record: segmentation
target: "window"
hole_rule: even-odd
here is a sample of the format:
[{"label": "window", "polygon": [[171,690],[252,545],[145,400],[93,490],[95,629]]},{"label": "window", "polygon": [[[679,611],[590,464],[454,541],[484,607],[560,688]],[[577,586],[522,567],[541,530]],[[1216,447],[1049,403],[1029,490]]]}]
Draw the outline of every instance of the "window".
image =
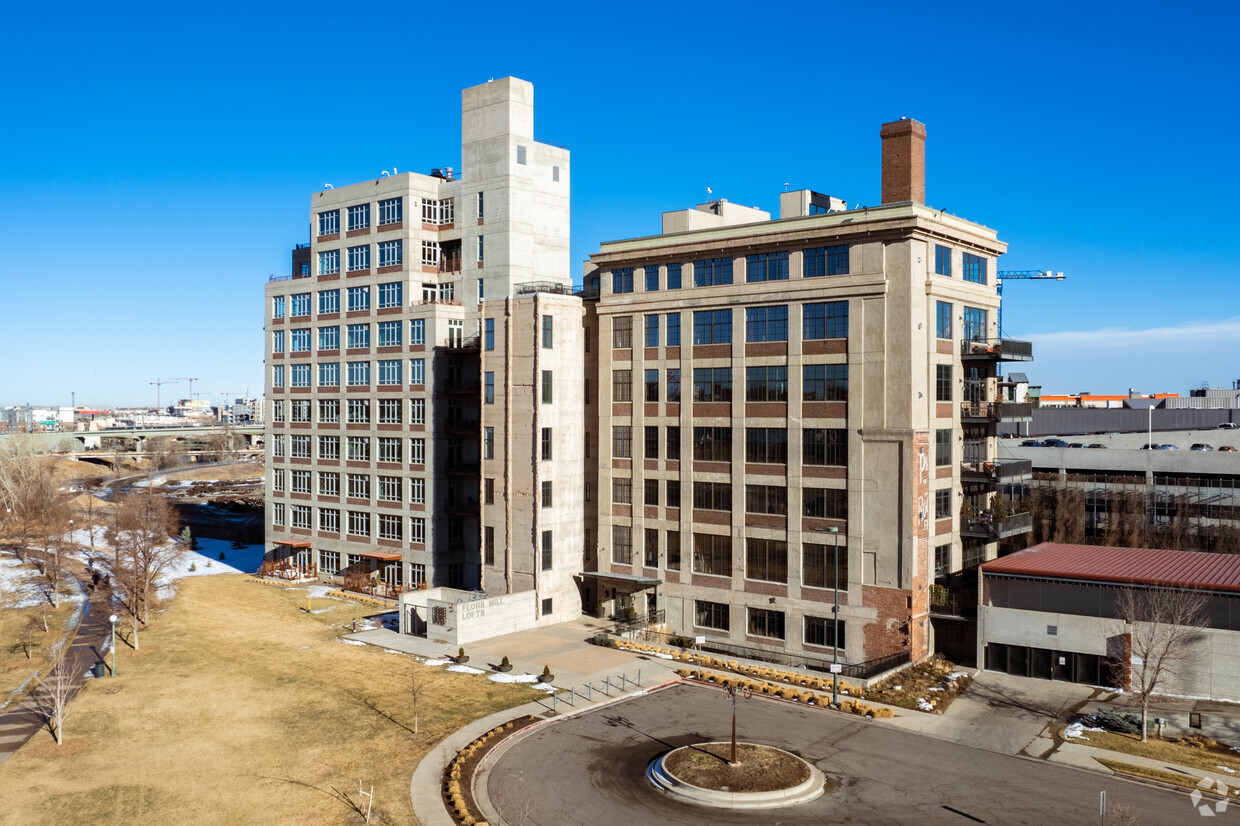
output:
[{"label": "window", "polygon": [[349,498],[360,499],[370,499],[370,479],[369,475],[351,473],[347,475],[347,494]]},{"label": "window", "polygon": [[337,234],[339,231],[339,210],[333,210],[318,213],[318,236],[323,236]]},{"label": "window", "polygon": [[403,240],[396,240],[380,242],[378,245],[379,258],[378,263],[379,268],[398,266],[402,265],[403,261]]},{"label": "window", "polygon": [[612,456],[616,458],[631,458],[631,426],[626,425],[624,426],[613,426],[612,452]]},{"label": "window", "polygon": [[369,362],[347,362],[347,372],[348,386],[369,386],[370,382],[370,366]]},{"label": "window", "polygon": [[632,402],[632,381],[631,370],[612,370],[613,379],[612,402]]},{"label": "window", "polygon": [[613,477],[612,482],[612,502],[618,504],[632,505],[632,480],[628,478]]},{"label": "window", "polygon": [[318,404],[319,408],[319,423],[339,423],[340,403],[339,399],[321,399]]},{"label": "window", "polygon": [[659,315],[645,315],[645,347],[657,347],[659,344]]},{"label": "window", "polygon": [[362,245],[348,248],[347,252],[348,270],[351,272],[370,269],[370,245]]},{"label": "window", "polygon": [[987,336],[987,310],[965,306],[963,316],[963,336],[966,341],[985,341]]},{"label": "window", "polygon": [[495,565],[495,530],[493,526],[486,526],[484,533],[484,564],[491,565]]},{"label": "window", "polygon": [[693,483],[693,505],[694,509],[732,511],[732,487],[730,483],[722,482],[698,482]]},{"label": "window", "polygon": [[[437,241],[422,241],[422,264],[425,266],[438,267],[440,261],[441,249]],[[424,289],[424,300],[426,299]]]},{"label": "window", "polygon": [[666,544],[666,553],[667,557],[666,566],[667,570],[679,570],[681,565],[680,531],[667,531],[665,536]]},{"label": "window", "polygon": [[292,406],[291,411],[292,413],[291,420],[295,422],[311,422],[311,400],[302,400],[293,400],[291,403]]},{"label": "window", "polygon": [[273,457],[281,457],[285,456],[285,436],[282,434],[277,434],[274,436],[273,449]]},{"label": "window", "polygon": [[310,436],[306,435],[293,435],[290,441],[291,448],[290,455],[295,458],[309,458],[311,454],[311,449]]},{"label": "window", "polygon": [[492,352],[495,348],[495,319],[491,318],[484,319],[484,349]]},{"label": "window", "polygon": [[746,512],[758,514],[787,515],[787,491],[785,487],[779,486],[757,485],[746,485]]},{"label": "window", "polygon": [[283,318],[285,315],[285,296],[274,296],[273,301],[272,318]]},{"label": "window", "polygon": [[542,428],[541,433],[541,461],[552,461],[552,428]]},{"label": "window", "polygon": [[542,315],[542,349],[553,349],[554,331],[554,320],[553,316],[547,315]]},{"label": "window", "polygon": [[935,274],[951,277],[951,252],[950,248],[940,245],[935,245]]},{"label": "window", "polygon": [[290,348],[291,352],[306,352],[310,351],[311,331],[308,327],[290,330]]},{"label": "window", "polygon": [[846,621],[820,617],[805,616],[805,644],[831,648],[843,648],[846,637]]},{"label": "window", "polygon": [[612,525],[612,539],[611,560],[613,564],[631,565],[631,530],[630,526]]},{"label": "window", "polygon": [[697,461],[730,462],[731,458],[732,428],[728,427],[694,427],[693,459]]},{"label": "window", "polygon": [[477,260],[482,263],[485,259],[485,247],[484,236],[480,235],[477,238]]},{"label": "window", "polygon": [[425,479],[420,477],[410,477],[410,502],[416,504],[425,504]]},{"label": "window", "polygon": [[952,401],[952,366],[949,364],[936,364],[936,401],[941,402],[948,402]]},{"label": "window", "polygon": [[495,504],[495,480],[492,478],[488,478],[484,480],[484,504]]},{"label": "window", "polygon": [[495,384],[494,377],[494,372],[486,372],[484,375],[484,404],[494,404],[494,399]]},{"label": "window", "polygon": [[368,324],[352,324],[347,326],[347,345],[349,349],[362,348],[368,348],[370,345],[370,329]]},{"label": "window", "polygon": [[648,425],[644,427],[644,450],[643,454],[644,458],[655,459],[659,458],[659,427]]},{"label": "window", "polygon": [[752,428],[746,428],[746,461],[755,463],[778,464],[787,464],[787,432],[785,428]]},{"label": "window", "polygon": [[361,229],[366,229],[370,227],[370,204],[367,203],[348,207],[348,230],[353,231]]},{"label": "window", "polygon": [[348,288],[348,304],[347,308],[350,312],[370,310],[370,291],[369,287],[361,286]]},{"label": "window", "polygon": [[410,359],[410,385],[425,385],[425,359]]},{"label": "window", "polygon": [[828,465],[843,466],[847,465],[847,431],[843,429],[815,429],[807,428],[802,431],[803,447],[803,465]]},{"label": "window", "polygon": [[705,344],[730,343],[732,339],[732,313],[730,309],[718,310],[694,311],[694,345]]},{"label": "window", "polygon": [[645,284],[645,291],[649,292],[658,291],[659,287],[659,270],[658,266],[650,265],[644,266]]},{"label": "window", "polygon": [[647,528],[644,532],[643,555],[643,563],[645,567],[652,568],[657,568],[658,564],[659,548],[658,549],[659,530]]},{"label": "window", "polygon": [[[553,564],[553,538],[552,531],[543,531],[541,535],[541,571],[548,571],[552,570]],[[544,615],[550,613],[550,600],[544,600]]]},{"label": "window", "polygon": [[318,436],[319,459],[324,460],[339,460],[340,441],[338,436]]},{"label": "window", "polygon": [[483,454],[483,459],[495,459],[495,439],[493,426],[484,427]]},{"label": "window", "polygon": [[378,476],[377,499],[381,501],[389,501],[398,502],[402,501],[402,481],[400,477],[386,476]]},{"label": "window", "polygon": [[848,338],[848,301],[843,301],[803,305],[803,340]]},{"label": "window", "polygon": [[680,313],[671,313],[666,316],[667,335],[666,339],[667,347],[680,346],[681,340]]},{"label": "window", "polygon": [[680,451],[681,447],[680,430],[680,426],[668,426],[666,430],[666,455],[669,460],[676,461],[680,460]]},{"label": "window", "polygon": [[275,503],[272,507],[272,522],[273,526],[285,526],[285,506],[281,503]]},{"label": "window", "polygon": [[275,469],[273,472],[273,490],[277,492],[282,492],[286,490],[286,472],[282,469]]},{"label": "window", "polygon": [[321,315],[335,313],[339,312],[339,300],[340,292],[337,288],[333,290],[326,290],[318,292],[318,313]]},{"label": "window", "polygon": [[421,398],[415,398],[410,400],[410,424],[425,424],[425,399]]},{"label": "window", "polygon": [[553,371],[543,370],[541,376],[541,400],[543,404],[551,404],[553,400]]},{"label": "window", "polygon": [[951,555],[951,543],[945,543],[935,547],[935,578],[945,577],[950,573]]},{"label": "window", "polygon": [[370,514],[365,512],[357,511],[348,511],[348,534],[356,536],[370,536]]},{"label": "window", "polygon": [[730,628],[730,607],[728,604],[694,600],[694,626],[727,632]]},{"label": "window", "polygon": [[541,484],[541,493],[540,504],[542,508],[551,508],[553,505],[553,483],[550,481],[543,481]]},{"label": "window", "polygon": [[694,287],[701,287],[733,284],[733,260],[729,258],[718,258],[694,261]]},{"label": "window", "polygon": [[402,336],[403,324],[399,321],[388,321],[378,323],[378,346],[383,347],[400,346],[402,343]]},{"label": "window", "polygon": [[583,384],[583,398],[584,404],[589,405],[591,404],[591,378],[585,378]]},{"label": "window", "polygon": [[477,279],[478,293],[478,301],[481,302],[485,299],[485,281],[482,277]]},{"label": "window", "polygon": [[747,283],[780,280],[787,280],[789,276],[788,271],[788,252],[774,252],[747,255],[746,276]]},{"label": "window", "polygon": [[826,275],[840,275],[849,273],[849,247],[845,245],[826,247]]},{"label": "window", "polygon": [[[319,510],[319,530],[324,532],[333,533],[339,533],[339,521],[340,513],[338,509],[323,508]],[[320,551],[320,566],[323,573],[333,574],[338,570],[339,562],[339,552],[332,552]]]},{"label": "window", "polygon": [[379,225],[386,225],[403,222],[403,197],[397,197],[380,201],[378,205],[379,217]]},{"label": "window", "polygon": [[398,307],[402,306],[402,288],[403,286],[401,282],[391,282],[378,285],[378,301],[377,305],[379,309]]},{"label": "window", "polygon": [[291,317],[309,316],[311,311],[311,294],[307,292],[295,294],[291,296]]},{"label": "window", "polygon": [[627,316],[614,317],[612,321],[613,341],[613,349],[629,349],[632,345],[632,318]]},{"label": "window", "polygon": [[838,547],[839,588],[843,589],[847,588],[848,578],[848,556],[846,544],[817,544],[807,543],[803,544],[802,583],[805,587],[826,588],[834,588],[836,581],[835,575],[836,567],[836,548]]},{"label": "window", "polygon": [[940,339],[950,339],[952,336],[952,304],[947,302],[939,301],[936,304],[936,337]]},{"label": "window", "polygon": [[402,536],[401,524],[402,520],[399,515],[381,514],[378,517],[378,537],[384,539],[389,539],[400,540]]},{"label": "window", "polygon": [[724,535],[705,534],[693,533],[693,572],[718,576],[732,577],[732,564],[731,560],[732,544],[730,536]]},{"label": "window", "polygon": [[477,218],[481,219],[484,218],[484,192],[477,192]]},{"label": "window", "polygon": [[627,268],[619,268],[612,271],[612,292],[615,294],[632,293],[634,291],[633,270],[632,266]]},{"label": "window", "polygon": [[666,401],[669,403],[679,403],[681,399],[681,373],[680,369],[668,369],[666,377],[667,386],[666,391]]},{"label": "window", "polygon": [[847,491],[842,489],[833,489],[811,488],[806,487],[802,489],[803,509],[803,517],[847,520]]},{"label": "window", "polygon": [[967,253],[963,253],[963,277],[965,281],[981,284],[987,284],[987,259]]},{"label": "window", "polygon": [[667,264],[667,289],[681,289],[682,283],[681,279],[682,273],[681,263]]},{"label": "window", "polygon": [[783,612],[765,609],[747,608],[747,634],[751,635],[784,640],[785,636],[785,616]]},{"label": "window", "polygon": [[519,145],[516,147],[517,153],[517,164],[526,165],[527,147],[523,145]]},{"label": "window", "polygon": [[750,342],[766,342],[787,341],[788,315],[787,305],[767,307],[746,307],[746,340]]},{"label": "window", "polygon": [[656,369],[645,370],[645,402],[659,402],[659,371]]},{"label": "window", "polygon": [[417,544],[425,544],[425,518],[421,517],[412,517],[410,520],[410,542]]},{"label": "window", "polygon": [[327,326],[318,328],[318,351],[333,351],[339,349],[340,339],[340,328],[337,326]]},{"label": "window", "polygon": [[787,402],[787,367],[783,365],[746,367],[746,400],[756,402]]},{"label": "window", "polygon": [[347,414],[349,423],[370,423],[370,404],[368,399],[362,399],[350,398],[347,403]]},{"label": "window", "polygon": [[285,386],[285,365],[274,365],[272,369],[272,383],[273,387],[281,387]]},{"label": "window", "polygon": [[285,352],[285,332],[282,330],[277,330],[272,332],[272,353],[281,353]]},{"label": "window", "polygon": [[347,440],[347,459],[353,461],[370,461],[370,438],[362,436],[350,436]]},{"label": "window", "polygon": [[423,465],[426,463],[425,449],[425,438],[410,438],[410,464]]},{"label": "window", "polygon": [[[560,178],[560,167],[557,165],[552,165],[552,180],[555,182],[559,182]],[[548,607],[544,613],[550,613],[550,609]],[[549,606],[550,602],[549,600],[546,600],[545,603]]]},{"label": "window", "polygon": [[935,519],[948,519],[952,517],[952,493],[951,489],[943,489],[935,491],[934,495],[935,499]]},{"label": "window", "polygon": [[831,365],[803,365],[803,400],[811,402],[848,401],[848,364],[833,364]]},{"label": "window", "polygon": [[655,506],[659,506],[659,480],[655,479],[647,479],[644,483],[644,492],[643,501],[644,505]]},{"label": "window", "polygon": [[694,368],[694,377],[693,402],[730,402],[732,397],[732,374],[730,366],[719,368]]},{"label": "window", "polygon": [[952,428],[936,429],[935,452],[935,462],[937,467],[950,466],[952,461]]},{"label": "window", "polygon": [[803,251],[803,269],[802,276],[806,278],[824,276],[826,273],[826,265],[825,260],[826,252],[824,248],[812,248]]}]

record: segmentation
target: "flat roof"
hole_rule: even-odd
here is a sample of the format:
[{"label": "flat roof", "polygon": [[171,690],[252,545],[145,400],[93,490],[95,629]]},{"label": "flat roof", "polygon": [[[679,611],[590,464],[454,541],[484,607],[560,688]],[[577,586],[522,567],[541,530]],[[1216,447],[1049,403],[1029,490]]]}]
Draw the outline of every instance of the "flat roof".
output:
[{"label": "flat roof", "polygon": [[1014,554],[984,563],[981,568],[984,573],[1157,585],[1167,585],[1240,592],[1240,555],[1187,551],[1048,543],[1043,543]]}]

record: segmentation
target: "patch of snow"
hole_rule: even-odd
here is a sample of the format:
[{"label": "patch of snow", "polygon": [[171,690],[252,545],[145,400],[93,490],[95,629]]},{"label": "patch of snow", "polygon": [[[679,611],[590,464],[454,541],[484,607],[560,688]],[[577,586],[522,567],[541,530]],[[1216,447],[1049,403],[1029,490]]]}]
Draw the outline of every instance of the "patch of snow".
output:
[{"label": "patch of snow", "polygon": [[1217,768],[1223,771],[1231,774],[1235,774],[1237,773],[1235,769],[1230,768],[1226,766],[1218,765]]},{"label": "patch of snow", "polygon": [[429,659],[423,661],[424,666],[425,665],[434,667],[448,664],[451,661],[447,659]]},{"label": "patch of snow", "polygon": [[335,589],[331,586],[319,585],[314,585],[306,588],[307,598],[331,598],[335,599],[335,597],[327,597],[328,592]]},{"label": "patch of snow", "polygon": [[946,680],[952,681],[964,677],[970,676],[964,672],[954,672],[946,676]]},{"label": "patch of snow", "polygon": [[357,640],[338,638],[337,641],[345,644],[360,646],[364,646],[368,644],[364,642]]},{"label": "patch of snow", "polygon": [[936,692],[941,692],[947,690],[940,686],[934,686],[936,687],[931,687],[926,690]]},{"label": "patch of snow", "polygon": [[384,648],[383,651],[385,653],[400,655],[404,654],[405,652],[387,648]]},{"label": "patch of snow", "polygon": [[446,670],[448,671],[469,674],[484,674],[483,670],[464,665],[450,665]]},{"label": "patch of snow", "polygon": [[892,690],[893,690],[897,691],[902,690],[902,685],[891,686]]},{"label": "patch of snow", "polygon": [[673,655],[669,654],[654,652],[652,655],[657,658],[667,660],[673,659]]},{"label": "patch of snow", "polygon": [[1100,727],[1088,727],[1079,721],[1071,724],[1064,729],[1063,736],[1066,739],[1084,739],[1084,732],[1091,731],[1100,732],[1105,730]]},{"label": "patch of snow", "polygon": [[531,689],[543,691],[547,693],[554,693],[559,690],[550,683],[535,683],[530,685]]},{"label": "patch of snow", "polygon": [[537,682],[537,676],[532,674],[526,674],[516,675],[508,673],[497,673],[489,676],[489,680],[501,683],[532,683]]},{"label": "patch of snow", "polygon": [[923,698],[917,698],[917,705],[918,709],[925,712],[929,712],[934,710],[934,706]]},{"label": "patch of snow", "polygon": [[40,605],[50,605],[44,593],[42,576],[32,564],[24,564],[15,557],[0,557],[0,593],[10,597],[16,596],[16,602],[9,602],[6,607],[13,608],[34,607]]}]

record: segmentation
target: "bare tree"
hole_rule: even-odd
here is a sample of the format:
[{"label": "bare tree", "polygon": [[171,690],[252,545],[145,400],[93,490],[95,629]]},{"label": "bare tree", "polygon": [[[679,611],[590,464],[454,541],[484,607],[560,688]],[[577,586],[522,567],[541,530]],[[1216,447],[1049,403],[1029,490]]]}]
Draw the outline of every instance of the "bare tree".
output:
[{"label": "bare tree", "polygon": [[1184,677],[1196,655],[1196,645],[1201,637],[1201,630],[1209,625],[1208,595],[1199,591],[1161,587],[1136,588],[1128,587],[1121,590],[1116,600],[1116,617],[1123,622],[1122,632],[1127,638],[1126,662],[1120,664],[1127,670],[1129,687],[1141,704],[1141,741],[1147,741],[1148,712],[1151,696],[1162,692],[1169,683]]},{"label": "bare tree", "polygon": [[74,670],[74,665],[66,657],[63,651],[55,657],[52,669],[33,694],[35,703],[45,720],[58,745],[63,744],[63,727],[70,710],[69,701],[79,687],[82,678]]},{"label": "bare tree", "polygon": [[207,441],[208,449],[213,453],[215,461],[224,462],[233,462],[239,457],[239,449],[240,437],[232,424],[225,424],[219,433],[213,434]]},{"label": "bare tree", "polygon": [[114,575],[122,591],[121,610],[132,622],[135,650],[138,646],[139,624],[148,624],[150,604],[155,595],[157,581],[182,552],[182,547],[169,539],[176,532],[177,522],[174,510],[160,493],[149,487],[140,492],[128,494],[117,499],[113,524],[106,535],[114,550]]},{"label": "bare tree", "polygon": [[414,662],[411,670],[409,687],[411,703],[414,719],[414,735],[418,734],[419,730],[419,699],[426,686],[424,673],[421,666]]}]

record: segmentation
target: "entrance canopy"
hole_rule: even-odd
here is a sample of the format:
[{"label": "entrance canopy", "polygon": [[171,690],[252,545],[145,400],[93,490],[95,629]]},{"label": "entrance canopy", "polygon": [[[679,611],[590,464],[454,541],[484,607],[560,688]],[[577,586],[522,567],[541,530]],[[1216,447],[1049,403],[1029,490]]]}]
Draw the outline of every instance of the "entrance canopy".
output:
[{"label": "entrance canopy", "polygon": [[383,561],[399,561],[403,558],[401,553],[382,551],[370,551],[359,554],[363,557]]},{"label": "entrance canopy", "polygon": [[601,572],[581,572],[582,579],[595,579],[600,581],[616,583],[637,590],[648,588],[654,588],[663,583],[659,578],[646,577],[629,574],[625,574]]},{"label": "entrance canopy", "polygon": [[272,543],[278,546],[283,546],[293,548],[311,548],[311,542],[307,541],[277,540]]}]

